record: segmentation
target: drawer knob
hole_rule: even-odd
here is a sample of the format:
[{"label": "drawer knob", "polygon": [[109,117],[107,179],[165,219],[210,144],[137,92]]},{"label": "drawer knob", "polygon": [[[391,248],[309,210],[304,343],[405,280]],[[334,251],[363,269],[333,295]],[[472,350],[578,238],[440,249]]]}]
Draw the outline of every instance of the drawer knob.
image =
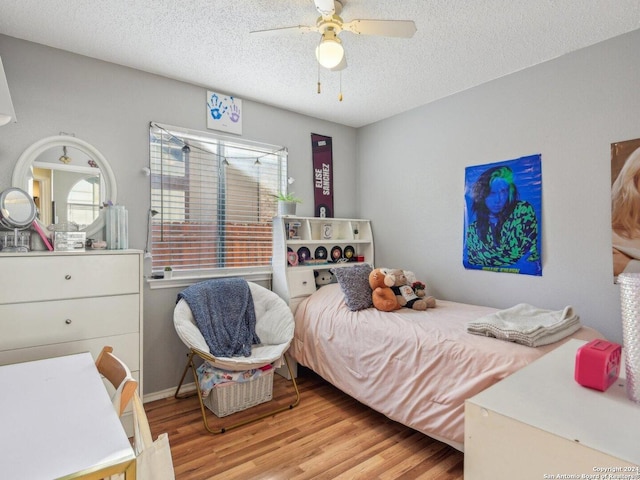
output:
[{"label": "drawer knob", "polygon": [[72,279],[71,278],[71,276],[72,275],[69,274],[65,275],[65,279],[68,280]]},{"label": "drawer knob", "polygon": [[72,320],[70,319],[66,319],[65,322],[65,324],[70,325],[72,322]]},{"label": "drawer knob", "polygon": [[302,282],[304,286],[305,285],[307,284],[307,281],[304,281]]}]

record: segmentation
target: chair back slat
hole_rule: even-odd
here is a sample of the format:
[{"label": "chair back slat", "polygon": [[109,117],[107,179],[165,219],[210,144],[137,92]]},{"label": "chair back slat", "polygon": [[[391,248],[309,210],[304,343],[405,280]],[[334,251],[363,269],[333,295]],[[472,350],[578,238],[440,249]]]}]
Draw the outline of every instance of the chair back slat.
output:
[{"label": "chair back slat", "polygon": [[120,398],[115,407],[120,417],[127,407],[137,389],[137,381],[132,378],[130,371],[126,364],[113,354],[113,348],[109,346],[104,346],[96,361],[96,366],[98,370],[113,386],[116,390],[116,401],[119,392]]}]

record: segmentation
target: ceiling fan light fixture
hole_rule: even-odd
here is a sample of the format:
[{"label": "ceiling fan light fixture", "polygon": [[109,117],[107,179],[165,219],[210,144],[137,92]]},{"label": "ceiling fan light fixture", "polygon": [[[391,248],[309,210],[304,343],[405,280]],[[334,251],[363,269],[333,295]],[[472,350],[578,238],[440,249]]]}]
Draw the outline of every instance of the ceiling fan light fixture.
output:
[{"label": "ceiling fan light fixture", "polygon": [[344,49],[339,39],[335,35],[329,36],[324,35],[320,43],[316,49],[316,57],[320,65],[327,69],[331,69],[337,66],[341,63],[344,56]]},{"label": "ceiling fan light fixture", "polygon": [[71,162],[71,158],[67,155],[67,147],[65,146],[63,146],[63,154],[60,158],[59,156],[59,161],[64,164],[68,164]]}]

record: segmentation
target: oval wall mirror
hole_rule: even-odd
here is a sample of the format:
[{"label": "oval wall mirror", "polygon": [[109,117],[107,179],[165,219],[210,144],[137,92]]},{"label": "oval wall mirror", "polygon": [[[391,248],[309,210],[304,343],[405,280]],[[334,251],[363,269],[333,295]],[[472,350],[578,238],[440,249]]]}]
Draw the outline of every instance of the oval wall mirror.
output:
[{"label": "oval wall mirror", "polygon": [[34,200],[39,212],[39,220],[46,225],[53,224],[77,224],[81,231],[86,231],[88,239],[104,227],[104,211],[99,207],[109,199],[115,205],[117,198],[117,188],[113,171],[104,156],[92,145],[85,141],[75,137],[64,135],[42,138],[26,149],[18,160],[14,169],[12,180],[12,186],[25,190]]}]

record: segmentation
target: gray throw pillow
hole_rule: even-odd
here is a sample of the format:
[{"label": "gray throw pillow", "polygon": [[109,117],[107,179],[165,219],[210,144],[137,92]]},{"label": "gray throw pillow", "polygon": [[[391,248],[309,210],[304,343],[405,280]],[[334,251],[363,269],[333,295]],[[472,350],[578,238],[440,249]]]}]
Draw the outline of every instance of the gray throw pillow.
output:
[{"label": "gray throw pillow", "polygon": [[345,298],[345,302],[351,311],[356,311],[367,308],[373,307],[372,298],[372,291],[369,284],[369,275],[372,270],[371,264],[365,263],[352,266],[332,269],[344,294]]}]

